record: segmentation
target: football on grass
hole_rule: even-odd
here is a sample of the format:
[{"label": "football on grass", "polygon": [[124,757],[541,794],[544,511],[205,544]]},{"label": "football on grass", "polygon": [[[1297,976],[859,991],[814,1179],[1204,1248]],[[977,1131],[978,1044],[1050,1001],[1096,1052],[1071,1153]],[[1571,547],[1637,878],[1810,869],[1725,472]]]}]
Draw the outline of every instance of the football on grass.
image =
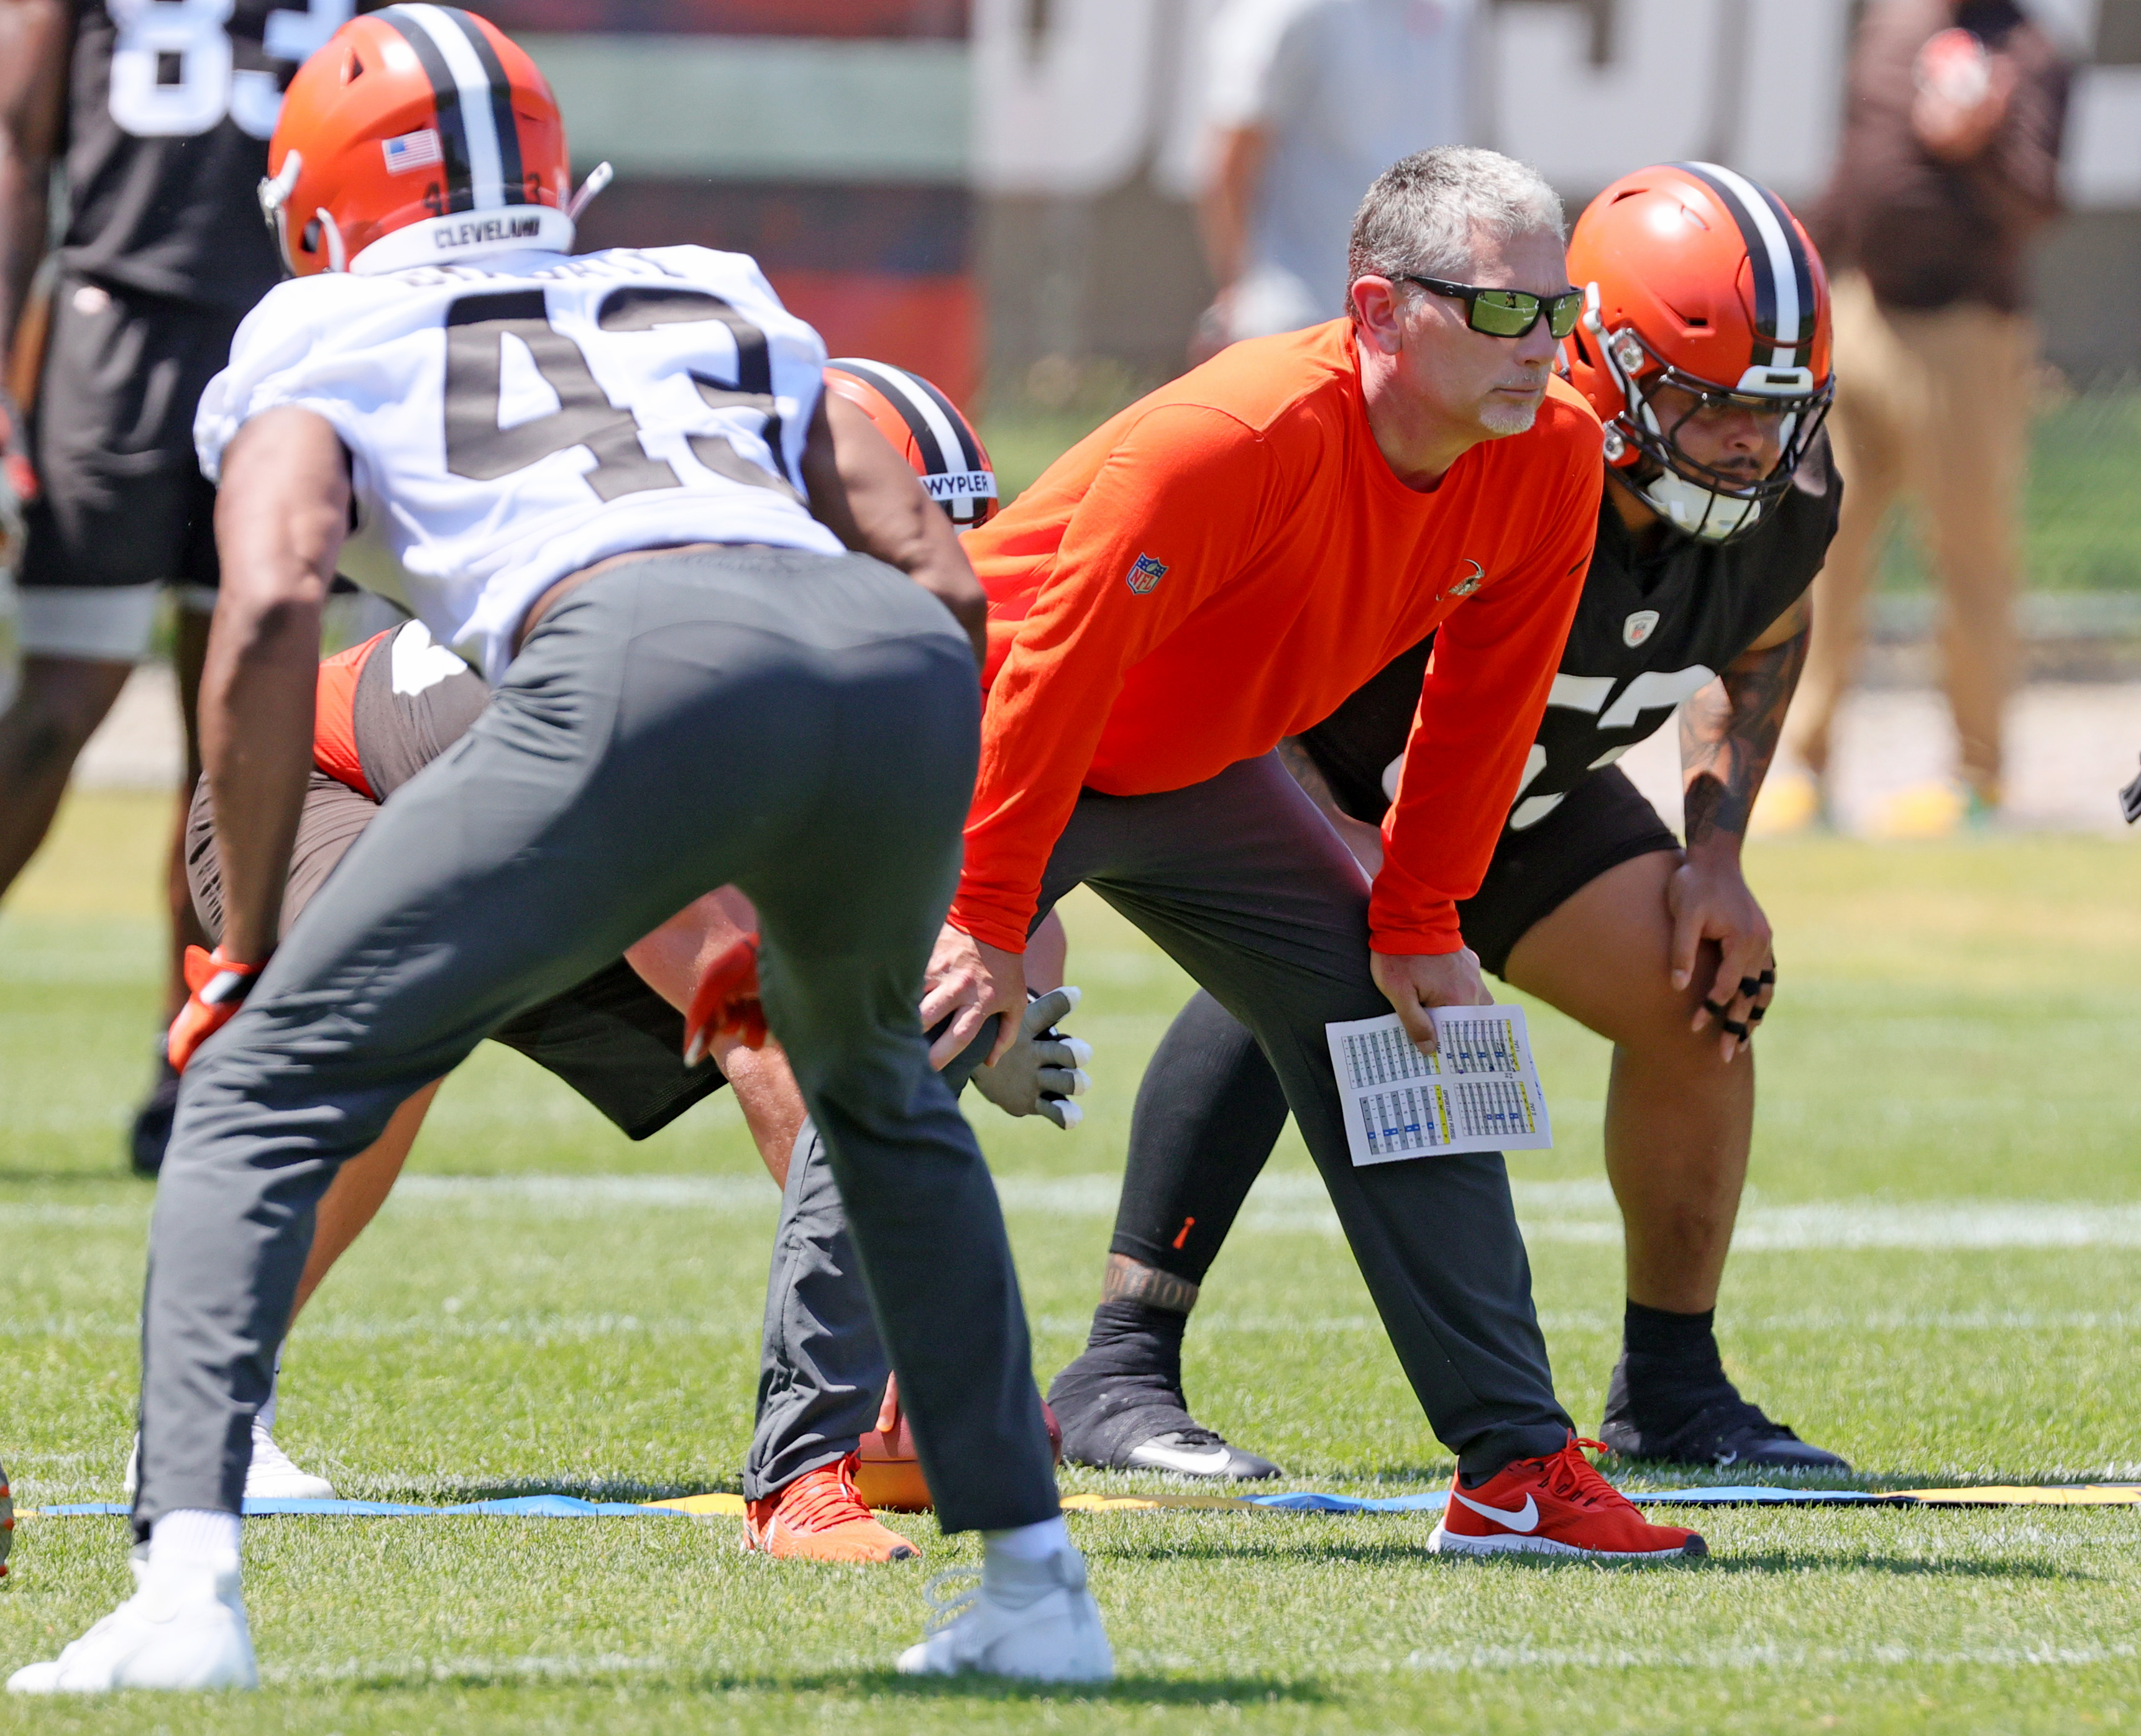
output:
[{"label": "football on grass", "polygon": [[[934,1503],[925,1480],[904,1414],[893,1408],[891,1427],[867,1433],[861,1437],[859,1463],[855,1479],[858,1492],[865,1504],[873,1509],[915,1512],[933,1511]],[[1061,1462],[1061,1432],[1054,1412],[1044,1402],[1042,1409],[1055,1459]]]}]

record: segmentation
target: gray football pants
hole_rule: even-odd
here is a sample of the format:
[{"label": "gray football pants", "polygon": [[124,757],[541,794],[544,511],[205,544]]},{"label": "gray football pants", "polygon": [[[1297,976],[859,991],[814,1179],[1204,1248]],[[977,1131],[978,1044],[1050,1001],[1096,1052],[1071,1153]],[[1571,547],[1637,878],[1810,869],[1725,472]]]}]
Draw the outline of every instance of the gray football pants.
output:
[{"label": "gray football pants", "polygon": [[[744,1473],[744,1493],[751,1500],[769,1497],[797,1477],[856,1452],[860,1437],[875,1428],[889,1366],[857,1278],[859,1264],[839,1186],[814,1121],[805,1121],[792,1150],[769,1276],[755,1430]],[[956,1097],[992,1048],[998,1021],[992,1017],[972,1044],[949,1063],[941,1075]]]},{"label": "gray football pants", "polygon": [[[1390,1007],[1369,975],[1366,887],[1346,847],[1274,757],[1265,755],[1184,790],[1127,798],[1084,792],[1051,856],[1043,882],[1040,913],[1082,882],[1142,930],[1256,1035],[1273,1065],[1399,1358],[1435,1434],[1472,1473],[1560,1449],[1573,1425],[1556,1399],[1503,1158],[1498,1153],[1445,1157],[1357,1168],[1351,1163],[1324,1025],[1385,1014]],[[851,1260],[842,1237],[839,1188],[805,1129],[789,1174],[769,1296],[759,1424],[746,1487],[756,1495],[846,1453],[874,1423],[883,1383],[883,1360],[843,1286]]]},{"label": "gray football pants", "polygon": [[367,1148],[412,1090],[450,1071],[491,1030],[587,976],[707,889],[733,882],[754,899],[760,916],[762,992],[844,1198],[876,1325],[900,1374],[920,1453],[949,1529],[1016,1527],[1059,1511],[1024,1316],[993,1185],[951,1093],[929,1066],[915,1011],[928,957],[953,888],[977,747],[977,688],[970,646],[941,605],[893,570],[868,558],[740,548],[646,557],[607,572],[560,600],[536,627],[485,711],[457,744],[393,796],[295,925],[241,1012],[188,1069],[152,1222],[144,1323],[139,1532],[175,1508],[239,1512],[253,1415],[265,1399],[320,1198],[340,1163]]}]

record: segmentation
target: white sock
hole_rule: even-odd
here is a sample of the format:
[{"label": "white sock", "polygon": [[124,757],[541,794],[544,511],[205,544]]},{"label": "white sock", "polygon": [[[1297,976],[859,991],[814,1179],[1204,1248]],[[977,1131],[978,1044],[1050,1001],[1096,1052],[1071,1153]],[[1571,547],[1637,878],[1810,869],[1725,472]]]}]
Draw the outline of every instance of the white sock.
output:
[{"label": "white sock", "polygon": [[1061,1516],[1015,1529],[984,1532],[985,1555],[1002,1556],[1012,1561],[1031,1562],[1041,1561],[1073,1547],[1064,1521]]},{"label": "white sock", "polygon": [[275,1420],[282,1355],[278,1348],[274,1363],[268,1395],[256,1415],[256,1428],[263,1432],[271,1432]]},{"label": "white sock", "polygon": [[241,1519],[235,1514],[207,1510],[174,1510],[158,1517],[151,1527],[149,1560],[152,1569],[224,1568],[234,1564],[239,1554]]}]

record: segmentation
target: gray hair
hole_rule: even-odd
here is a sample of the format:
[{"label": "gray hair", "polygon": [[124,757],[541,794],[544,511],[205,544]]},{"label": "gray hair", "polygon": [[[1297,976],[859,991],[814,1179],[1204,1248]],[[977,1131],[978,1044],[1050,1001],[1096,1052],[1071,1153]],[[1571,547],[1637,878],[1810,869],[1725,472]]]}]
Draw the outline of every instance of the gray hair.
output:
[{"label": "gray hair", "polygon": [[1565,215],[1561,199],[1533,167],[1488,149],[1445,145],[1415,153],[1390,166],[1372,184],[1354,215],[1349,255],[1348,285],[1367,275],[1395,278],[1414,273],[1467,282],[1475,266],[1475,241],[1481,230],[1504,243],[1523,234],[1547,230],[1566,240]]}]

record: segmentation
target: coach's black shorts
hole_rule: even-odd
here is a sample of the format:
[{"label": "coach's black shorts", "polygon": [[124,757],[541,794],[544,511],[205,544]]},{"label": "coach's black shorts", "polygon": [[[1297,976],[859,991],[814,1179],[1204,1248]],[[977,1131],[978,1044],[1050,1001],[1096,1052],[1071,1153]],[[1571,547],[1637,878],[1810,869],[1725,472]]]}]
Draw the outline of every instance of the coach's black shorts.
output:
[{"label": "coach's black shorts", "polygon": [[1504,977],[1511,950],[1532,927],[1606,871],[1640,855],[1679,848],[1679,841],[1651,805],[1617,765],[1591,772],[1545,817],[1523,831],[1505,831],[1476,896],[1457,905],[1463,941],[1478,954],[1484,970]]},{"label": "coach's black shorts", "polygon": [[19,575],[26,652],[132,658],[145,651],[157,587],[180,586],[195,603],[210,607],[219,575],[212,524],[214,490],[200,474],[193,440],[194,416],[205,386],[227,362],[239,317],[76,276],[58,281],[29,439],[42,491],[27,511],[27,545]]},{"label": "coach's black shorts", "polygon": [[[683,1019],[620,959],[573,989],[517,1016],[492,1035],[559,1076],[633,1140],[646,1138],[727,1082],[711,1061],[688,1069],[682,1061]],[[381,809],[362,794],[315,770],[308,789],[292,853],[281,917],[283,934]],[[205,778],[197,788],[187,825],[186,861],[194,908],[211,939],[219,938],[223,924],[223,889],[213,830],[214,811]]]}]

